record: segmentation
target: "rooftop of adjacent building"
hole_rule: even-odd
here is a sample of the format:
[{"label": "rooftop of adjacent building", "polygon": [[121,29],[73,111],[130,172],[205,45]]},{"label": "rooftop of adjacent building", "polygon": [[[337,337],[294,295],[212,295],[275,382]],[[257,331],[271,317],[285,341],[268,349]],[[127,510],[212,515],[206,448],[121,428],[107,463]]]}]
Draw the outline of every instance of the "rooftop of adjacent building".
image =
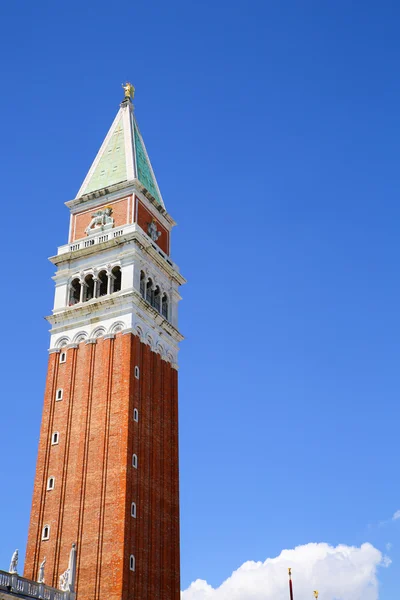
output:
[{"label": "rooftop of adjacent building", "polygon": [[23,577],[16,573],[11,573],[0,570],[0,600],[7,600],[12,598],[29,599],[35,598],[47,600],[75,600],[75,593],[67,591],[63,591],[49,586],[43,583],[38,583]]}]

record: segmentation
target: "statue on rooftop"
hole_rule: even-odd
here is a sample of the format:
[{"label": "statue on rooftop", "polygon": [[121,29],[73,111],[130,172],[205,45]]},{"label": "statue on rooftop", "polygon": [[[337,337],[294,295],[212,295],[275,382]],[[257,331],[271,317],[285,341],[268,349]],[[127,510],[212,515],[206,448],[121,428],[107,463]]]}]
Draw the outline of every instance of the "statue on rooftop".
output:
[{"label": "statue on rooftop", "polygon": [[134,97],[135,89],[133,85],[131,83],[127,82],[124,84],[122,84],[122,86],[124,90],[124,96],[125,100],[126,98],[133,99]]},{"label": "statue on rooftop", "polygon": [[12,556],[12,557],[9,569],[9,573],[17,573],[18,557],[18,549],[16,549]]},{"label": "statue on rooftop", "polygon": [[68,567],[65,572],[60,575],[59,580],[59,587],[61,591],[69,591],[69,578],[70,570]]},{"label": "statue on rooftop", "polygon": [[44,583],[44,572],[46,560],[46,556],[40,565],[38,577],[38,583]]}]

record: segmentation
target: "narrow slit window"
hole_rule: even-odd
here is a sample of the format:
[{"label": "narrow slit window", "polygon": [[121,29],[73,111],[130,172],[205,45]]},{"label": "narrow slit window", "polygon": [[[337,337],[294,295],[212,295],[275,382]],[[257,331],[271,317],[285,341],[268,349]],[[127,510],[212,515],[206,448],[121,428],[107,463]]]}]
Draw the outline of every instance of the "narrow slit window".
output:
[{"label": "narrow slit window", "polygon": [[66,352],[61,352],[60,354],[60,358],[59,362],[61,363],[65,363],[66,361]]},{"label": "narrow slit window", "polygon": [[168,298],[166,294],[163,294],[161,305],[161,312],[163,317],[168,320],[169,316]]},{"label": "narrow slit window", "polygon": [[102,270],[98,275],[98,287],[97,296],[100,297],[107,295],[108,289],[108,278],[106,270]]},{"label": "narrow slit window", "polygon": [[140,292],[142,297],[145,298],[146,294],[146,277],[144,272],[142,271],[141,270],[140,277]]},{"label": "narrow slit window", "polygon": [[154,296],[153,283],[151,279],[148,279],[146,286],[146,299],[149,304],[153,305],[154,303]]},{"label": "narrow slit window", "polygon": [[81,292],[81,285],[82,285],[79,278],[75,278],[70,284],[69,289],[69,306],[72,306],[80,302]]},{"label": "narrow slit window", "polygon": [[133,454],[132,457],[132,467],[136,468],[137,470],[138,464],[138,459],[136,454]]},{"label": "narrow slit window", "polygon": [[49,525],[45,525],[43,528],[42,533],[42,540],[48,540],[50,536],[50,527]]},{"label": "narrow slit window", "polygon": [[136,422],[138,422],[139,418],[139,414],[138,409],[135,408],[133,414],[133,420]]},{"label": "narrow slit window", "polygon": [[153,301],[154,299],[153,307],[159,312],[161,312],[161,292],[159,287],[157,286],[154,292]]},{"label": "narrow slit window", "polygon": [[135,366],[134,375],[135,373],[135,378],[138,379],[140,378],[140,370],[138,366]]},{"label": "narrow slit window", "polygon": [[121,285],[122,277],[121,268],[119,266],[112,268],[112,274],[114,278],[113,281],[113,292],[117,292],[121,290]]},{"label": "narrow slit window", "polygon": [[59,434],[58,432],[54,432],[52,435],[52,445],[57,445],[59,442]]},{"label": "narrow slit window", "polygon": [[55,485],[55,479],[54,477],[50,477],[48,480],[47,486],[47,490],[49,491],[54,489]]},{"label": "narrow slit window", "polygon": [[131,571],[135,571],[135,559],[134,555],[130,555],[130,569]]},{"label": "narrow slit window", "polygon": [[90,275],[87,275],[84,281],[83,302],[88,301],[94,298],[94,289],[95,283],[94,278],[92,274],[88,274]]},{"label": "narrow slit window", "polygon": [[63,396],[63,389],[61,388],[57,390],[56,395],[56,401],[58,401],[62,400]]},{"label": "narrow slit window", "polygon": [[136,504],[137,503],[133,502],[131,504],[131,516],[134,518],[136,518]]}]

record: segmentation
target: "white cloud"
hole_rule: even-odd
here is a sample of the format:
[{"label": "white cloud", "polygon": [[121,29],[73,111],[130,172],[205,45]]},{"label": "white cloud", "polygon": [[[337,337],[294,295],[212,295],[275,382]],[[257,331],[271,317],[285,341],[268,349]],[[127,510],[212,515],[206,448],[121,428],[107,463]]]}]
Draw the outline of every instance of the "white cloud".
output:
[{"label": "white cloud", "polygon": [[389,566],[390,559],[382,556],[381,552],[368,543],[355,547],[343,545],[333,547],[325,543],[310,543],[291,550],[283,550],[278,557],[261,562],[248,561],[240,567],[219,587],[215,589],[204,580],[197,580],[181,593],[181,600],[289,600],[287,567],[292,567],[294,592],[294,598],[312,598],[313,590],[318,589],[322,600],[378,600],[378,589],[377,570],[378,566]]},{"label": "white cloud", "polygon": [[392,518],[392,520],[396,520],[400,519],[400,510],[397,510],[394,514]]}]

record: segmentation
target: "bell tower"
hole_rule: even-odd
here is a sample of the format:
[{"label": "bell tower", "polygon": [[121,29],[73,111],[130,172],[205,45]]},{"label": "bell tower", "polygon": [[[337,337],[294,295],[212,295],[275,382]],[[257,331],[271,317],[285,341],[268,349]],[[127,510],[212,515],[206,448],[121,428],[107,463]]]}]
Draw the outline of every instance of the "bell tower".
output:
[{"label": "bell tower", "polygon": [[[50,260],[56,266],[54,310],[48,320],[51,325],[49,360],[24,574],[29,579],[37,580],[39,567],[46,557],[46,584],[76,593],[77,600],[180,600],[178,428],[178,344],[183,339],[178,329],[179,288],[185,281],[171,257],[171,231],[175,223],[166,210],[133,110],[133,86],[125,84],[125,98],[75,199],[65,203],[70,211],[69,239]],[[72,575],[67,568],[72,544],[76,550],[76,573]]]}]

